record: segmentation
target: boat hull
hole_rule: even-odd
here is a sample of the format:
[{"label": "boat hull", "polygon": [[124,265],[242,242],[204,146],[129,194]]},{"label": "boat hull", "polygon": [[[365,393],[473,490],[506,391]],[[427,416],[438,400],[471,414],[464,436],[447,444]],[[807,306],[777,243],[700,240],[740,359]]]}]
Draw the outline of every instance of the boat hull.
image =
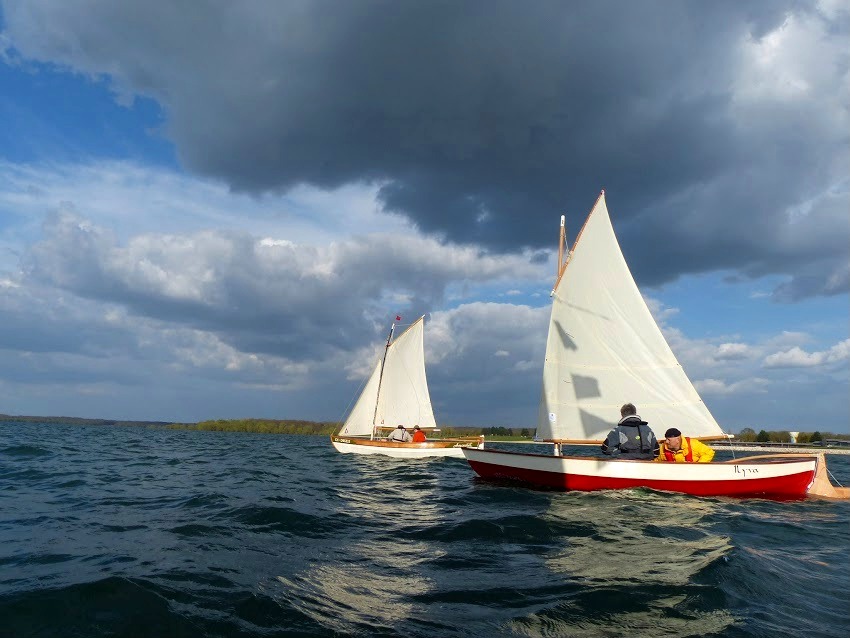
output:
[{"label": "boat hull", "polygon": [[419,458],[440,457],[463,458],[463,446],[477,445],[475,440],[456,440],[448,439],[428,441],[421,443],[402,443],[379,440],[362,439],[333,435],[331,441],[335,449],[342,453],[369,454],[377,454],[400,458]]},{"label": "boat hull", "polygon": [[813,483],[818,458],[767,460],[752,460],[702,464],[658,463],[651,461],[620,460],[578,457],[549,456],[501,451],[464,448],[463,453],[473,470],[485,480],[515,481],[539,487],[567,491],[590,491],[614,489],[647,488],[703,496],[755,497],[785,499],[804,498]]}]

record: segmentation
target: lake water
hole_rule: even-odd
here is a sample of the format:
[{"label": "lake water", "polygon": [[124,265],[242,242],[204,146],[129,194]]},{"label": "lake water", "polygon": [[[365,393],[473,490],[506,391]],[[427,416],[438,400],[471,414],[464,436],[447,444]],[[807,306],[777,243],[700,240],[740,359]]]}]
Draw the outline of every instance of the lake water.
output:
[{"label": "lake water", "polygon": [[[592,493],[554,493],[483,483],[461,459],[406,461],[335,453],[326,437],[178,431],[142,428],[0,423],[0,636],[428,636],[850,636],[850,501],[775,502],[701,498],[639,490]],[[850,456],[829,456],[830,470],[843,485],[850,485]]]}]

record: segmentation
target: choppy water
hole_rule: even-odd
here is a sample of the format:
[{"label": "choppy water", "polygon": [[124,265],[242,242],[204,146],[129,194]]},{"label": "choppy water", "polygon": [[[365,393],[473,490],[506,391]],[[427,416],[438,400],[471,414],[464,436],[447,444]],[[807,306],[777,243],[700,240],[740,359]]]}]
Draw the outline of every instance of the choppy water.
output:
[{"label": "choppy water", "polygon": [[[335,453],[327,438],[7,423],[0,425],[0,636],[620,636],[850,636],[850,502],[811,501],[787,503],[698,498],[639,490],[601,493],[552,493],[482,483],[461,460],[406,461]],[[844,485],[850,484],[850,457],[829,457],[830,469]]]}]

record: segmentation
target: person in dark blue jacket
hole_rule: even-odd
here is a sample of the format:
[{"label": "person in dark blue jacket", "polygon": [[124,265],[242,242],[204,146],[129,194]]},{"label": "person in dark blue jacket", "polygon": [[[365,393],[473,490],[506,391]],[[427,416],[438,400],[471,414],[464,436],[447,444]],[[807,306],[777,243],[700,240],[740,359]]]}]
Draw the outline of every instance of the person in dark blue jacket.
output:
[{"label": "person in dark blue jacket", "polygon": [[647,422],[643,421],[637,414],[636,407],[630,402],[621,407],[621,419],[616,427],[611,430],[601,447],[603,453],[620,459],[642,459],[651,460],[659,455],[659,444],[653,432],[649,427]]}]

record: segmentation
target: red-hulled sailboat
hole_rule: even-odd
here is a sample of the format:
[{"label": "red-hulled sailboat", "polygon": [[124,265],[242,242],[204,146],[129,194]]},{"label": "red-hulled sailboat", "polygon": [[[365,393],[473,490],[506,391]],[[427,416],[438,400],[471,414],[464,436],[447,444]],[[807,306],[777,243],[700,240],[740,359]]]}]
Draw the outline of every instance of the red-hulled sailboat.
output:
[{"label": "red-hulled sailboat", "polygon": [[680,365],[650,313],[626,263],[612,227],[603,192],[599,196],[571,250],[564,256],[565,228],[562,216],[557,279],[554,287],[537,430],[538,441],[553,443],[553,454],[546,455],[466,448],[462,452],[475,472],[485,479],[517,481],[545,488],[585,491],[642,487],[705,496],[762,497],[784,499],[818,495],[836,498],[850,498],[849,488],[834,488],[827,478],[824,455],[766,455],[712,463],[670,463],[561,455],[562,445],[601,444],[624,402],[635,403],[641,416],[658,433],[676,426],[686,435],[704,440],[728,439],[710,413]]}]

